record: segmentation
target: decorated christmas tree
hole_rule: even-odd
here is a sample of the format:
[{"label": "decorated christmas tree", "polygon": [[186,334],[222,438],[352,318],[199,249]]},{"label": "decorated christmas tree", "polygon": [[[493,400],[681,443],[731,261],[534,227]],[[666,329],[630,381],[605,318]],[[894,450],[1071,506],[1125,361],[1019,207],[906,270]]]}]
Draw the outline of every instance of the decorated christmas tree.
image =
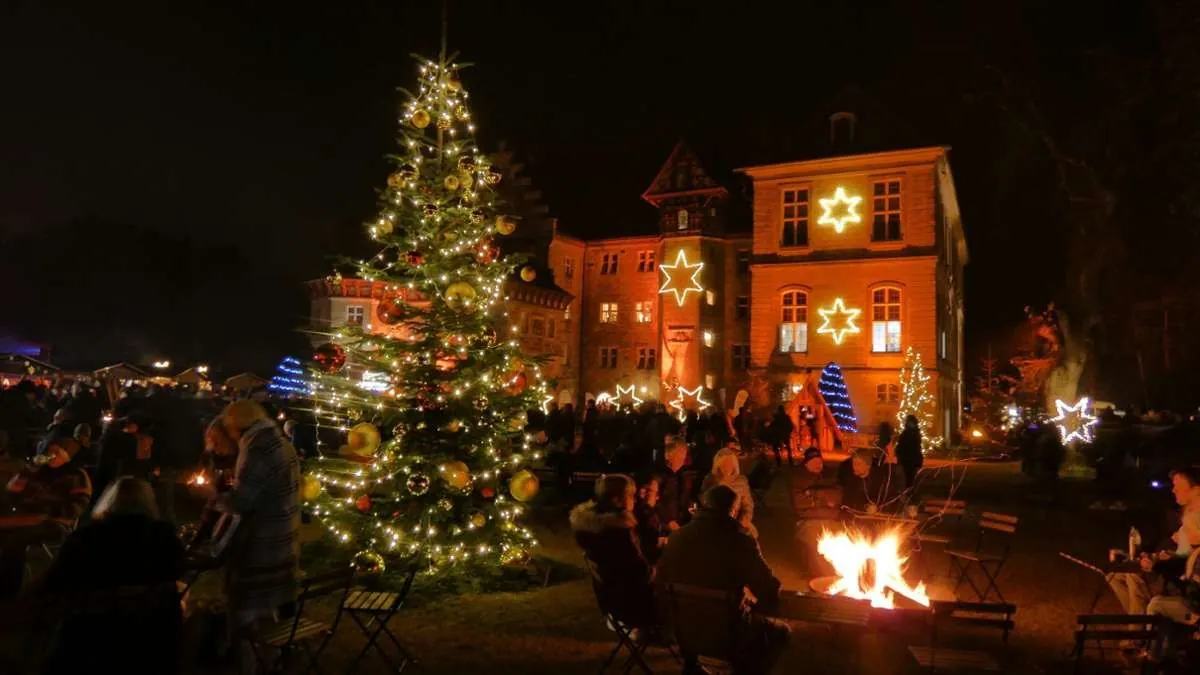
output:
[{"label": "decorated christmas tree", "polygon": [[914,415],[918,421],[922,439],[922,449],[924,453],[941,445],[943,439],[935,434],[936,428],[934,417],[935,400],[929,389],[929,377],[924,371],[921,355],[910,346],[906,351],[904,364],[901,368],[899,378],[900,390],[900,403],[897,415],[898,428],[902,429],[907,415]]},{"label": "decorated christmas tree", "polygon": [[276,394],[287,395],[306,395],[311,393],[311,385],[307,377],[304,365],[298,358],[287,356],[277,365],[275,373],[268,384],[268,389]]},{"label": "decorated christmas tree", "polygon": [[838,363],[830,362],[823,370],[818,385],[819,391],[837,423],[839,429],[844,432],[857,432],[857,423],[843,374]]},{"label": "decorated christmas tree", "polygon": [[[379,249],[371,259],[357,263],[357,275],[383,289],[375,324],[337,326],[314,356],[314,411],[320,422],[343,433],[341,447],[326,443],[306,468],[302,494],[311,512],[362,568],[380,570],[392,559],[416,556],[438,571],[473,563],[496,564],[523,559],[536,543],[530,531],[520,524],[523,507],[538,491],[538,481],[524,466],[539,456],[525,429],[527,411],[539,407],[546,393],[538,361],[522,357],[505,316],[504,285],[519,262],[501,255],[495,237],[513,233],[517,221],[504,213],[493,189],[502,177],[472,141],[476,128],[460,73],[465,66],[443,56],[436,61],[418,59],[419,81],[399,114],[399,152],[391,158],[396,167],[381,191],[378,214],[365,225]],[[521,276],[529,281],[534,269],[525,267]]]}]

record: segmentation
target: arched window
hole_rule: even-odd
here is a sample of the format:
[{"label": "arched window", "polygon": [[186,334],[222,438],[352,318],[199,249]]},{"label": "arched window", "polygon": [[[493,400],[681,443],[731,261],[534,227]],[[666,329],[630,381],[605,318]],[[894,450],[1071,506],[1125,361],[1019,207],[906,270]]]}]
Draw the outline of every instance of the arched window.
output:
[{"label": "arched window", "polygon": [[783,353],[807,353],[807,294],[803,291],[787,291],[782,294],[781,315],[779,330],[779,350]]},{"label": "arched window", "polygon": [[897,353],[901,352],[902,316],[901,290],[896,287],[890,287],[875,288],[872,293],[872,351],[879,353]]}]

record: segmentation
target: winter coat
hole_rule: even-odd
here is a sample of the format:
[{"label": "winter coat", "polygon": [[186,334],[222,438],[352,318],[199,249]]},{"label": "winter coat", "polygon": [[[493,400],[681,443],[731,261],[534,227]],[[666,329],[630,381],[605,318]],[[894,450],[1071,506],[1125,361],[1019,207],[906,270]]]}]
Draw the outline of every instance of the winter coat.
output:
[{"label": "winter coat", "polygon": [[725,485],[734,490],[738,497],[736,509],[738,520],[746,530],[756,536],[758,535],[753,525],[753,519],[755,504],[748,478],[744,475],[740,474],[731,477],[720,483],[715,474],[710,473],[704,479],[701,486],[701,495],[719,484]]},{"label": "winter coat", "polygon": [[649,564],[654,565],[661,554],[659,547],[659,538],[664,536],[664,529],[661,525],[661,521],[656,511],[644,501],[638,500],[634,510],[634,515],[637,523],[636,528],[639,544],[642,552]]},{"label": "winter coat", "polygon": [[905,428],[900,435],[896,443],[895,454],[898,464],[920,468],[923,464],[922,443],[919,429],[911,428]]},{"label": "winter coat", "polygon": [[744,586],[757,598],[759,610],[770,612],[777,604],[781,585],[762,556],[757,541],[744,530],[737,521],[727,515],[703,508],[690,523],[673,534],[669,539],[657,567],[655,583],[661,590],[668,583],[677,583],[724,591],[740,591]]},{"label": "winter coat", "polygon": [[689,508],[696,499],[697,495],[695,477],[694,472],[682,470],[675,472],[664,466],[659,468],[658,472],[660,479],[660,493],[659,500],[655,508],[662,523],[677,522],[681,525],[685,524],[690,518]]},{"label": "winter coat", "polygon": [[632,514],[620,511],[598,511],[596,502],[586,502],[574,508],[570,514],[570,523],[577,543],[594,566],[600,579],[596,591],[601,608],[627,624],[634,626],[649,626],[654,620],[653,594],[651,584],[652,568],[643,555],[636,531],[637,522]]},{"label": "winter coat", "polygon": [[853,473],[852,460],[847,459],[839,466],[837,475],[842,491],[841,505],[857,512],[863,512],[867,510],[868,505],[875,505],[885,510],[893,509],[899,505],[896,499],[906,488],[904,472],[895,465],[885,464],[871,464],[869,472],[864,479]]}]

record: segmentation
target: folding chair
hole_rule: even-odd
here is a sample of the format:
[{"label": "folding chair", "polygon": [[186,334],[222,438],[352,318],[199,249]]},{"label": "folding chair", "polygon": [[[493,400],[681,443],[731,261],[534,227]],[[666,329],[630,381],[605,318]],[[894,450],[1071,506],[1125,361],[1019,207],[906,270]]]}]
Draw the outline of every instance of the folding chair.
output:
[{"label": "folding chair", "polygon": [[[361,629],[367,637],[367,642],[352,662],[348,672],[353,672],[372,647],[394,672],[400,673],[411,663],[415,663],[415,659],[406,651],[399,640],[388,627],[388,623],[398,610],[403,606],[420,566],[419,560],[411,564],[402,587],[398,593],[369,591],[364,589],[354,589],[345,598],[342,608]],[[378,639],[385,634],[397,652],[399,659],[399,664],[394,663],[392,659],[383,649]]]},{"label": "folding chair", "polygon": [[924,577],[931,580],[936,576],[926,558],[926,552],[933,546],[948,547],[954,539],[960,535],[962,521],[965,516],[967,505],[965,501],[959,500],[927,499],[921,503],[920,511],[923,523],[913,538],[916,554],[915,558],[924,570]]},{"label": "folding chair", "polygon": [[602,616],[608,625],[617,634],[617,643],[602,664],[599,672],[604,673],[622,651],[629,653],[622,670],[628,674],[636,665],[643,672],[649,674],[654,673],[645,660],[644,654],[648,646],[647,642],[638,643],[634,638],[633,631],[639,627],[628,624],[614,614],[605,599],[604,582],[595,563],[585,556],[585,562],[592,577],[593,590]]},{"label": "folding chair", "polygon": [[693,661],[698,665],[703,658],[705,672],[712,672],[713,666],[733,672],[737,648],[744,592],[724,591],[673,583],[665,586],[669,616],[667,622],[686,662]]},{"label": "folding chair", "polygon": [[[1011,536],[1015,535],[1018,517],[991,512],[983,512],[980,516],[978,537],[974,549],[947,549],[951,564],[949,576],[953,579],[957,573],[954,589],[955,594],[965,581],[971,588],[980,602],[986,602],[993,591],[1002,604],[1006,602],[997,584],[997,579],[1009,555],[1011,546]],[[983,550],[985,534],[992,537],[1006,535],[1003,546],[998,549],[987,551]],[[987,582],[982,592],[969,572],[977,567]]]},{"label": "folding chair", "polygon": [[[301,587],[297,599],[294,616],[256,630],[246,636],[254,652],[256,660],[263,672],[272,672],[280,667],[297,646],[301,647],[308,658],[308,665],[302,672],[319,672],[318,661],[321,654],[336,631],[354,575],[354,567],[348,566],[343,569],[337,569],[309,577],[301,581]],[[308,600],[327,595],[341,591],[342,598],[331,624],[306,618],[304,610]],[[279,650],[279,654],[273,662],[268,664],[261,651],[264,646]],[[314,651],[309,644],[318,640],[319,644]]]},{"label": "folding chair", "polygon": [[1102,661],[1107,658],[1105,644],[1117,643],[1126,640],[1138,643],[1145,647],[1142,653],[1141,672],[1146,673],[1153,665],[1149,658],[1161,652],[1163,636],[1162,628],[1167,623],[1164,617],[1153,615],[1109,615],[1086,614],[1077,616],[1077,627],[1072,655],[1074,662],[1074,673],[1082,672],[1082,664],[1088,643],[1093,642]]}]

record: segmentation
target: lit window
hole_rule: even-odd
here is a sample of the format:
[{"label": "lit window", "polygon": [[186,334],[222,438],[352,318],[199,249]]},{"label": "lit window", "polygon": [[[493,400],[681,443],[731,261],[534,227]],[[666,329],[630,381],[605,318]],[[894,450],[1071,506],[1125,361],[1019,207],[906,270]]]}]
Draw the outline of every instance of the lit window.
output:
[{"label": "lit window", "polygon": [[635,302],[635,323],[646,324],[652,322],[653,314],[653,306],[651,301]]},{"label": "lit window", "polygon": [[895,384],[879,384],[877,387],[877,402],[885,404],[898,404],[900,395],[899,389],[899,385]]},{"label": "lit window", "polygon": [[656,254],[654,251],[640,251],[638,255],[638,261],[637,272],[653,272],[656,268],[655,262]]},{"label": "lit window", "polygon": [[602,257],[602,263],[600,273],[602,275],[613,275],[617,274],[618,270],[619,254],[615,253],[605,253]]},{"label": "lit window", "polygon": [[893,287],[886,287],[874,290],[872,296],[872,351],[882,353],[899,353],[901,349],[901,290]]},{"label": "lit window", "polygon": [[706,304],[713,307],[716,303],[716,293],[709,289],[706,293]]},{"label": "lit window", "polygon": [[644,370],[653,370],[657,368],[656,348],[639,348],[638,352],[637,369]]},{"label": "lit window", "polygon": [[749,296],[739,296],[736,298],[735,311],[735,318],[740,319],[747,319],[749,316],[750,303]]},{"label": "lit window", "polygon": [[617,367],[618,351],[618,347],[600,347],[600,362],[599,367],[603,369],[614,369]]},{"label": "lit window", "polygon": [[783,209],[781,236],[780,243],[782,247],[799,247],[808,246],[809,191],[806,187],[797,189],[786,189],[782,191]]},{"label": "lit window", "polygon": [[872,241],[898,241],[902,240],[901,231],[901,187],[899,179],[878,181],[873,184],[873,216]]},{"label": "lit window", "polygon": [[564,278],[567,280],[572,280],[574,276],[575,266],[574,258],[569,256],[564,258],[563,263]]},{"label": "lit window", "polygon": [[679,230],[686,230],[689,226],[689,212],[685,209],[680,209],[677,213],[677,226]]},{"label": "lit window", "polygon": [[785,353],[802,353],[807,352],[807,294],[802,291],[789,291],[782,294],[782,304],[781,319],[779,329],[779,351]]},{"label": "lit window", "polygon": [[733,370],[745,370],[749,369],[750,358],[749,357],[749,346],[746,344],[735,344],[731,346],[732,364]]},{"label": "lit window", "polygon": [[359,326],[363,325],[365,317],[365,308],[360,305],[352,305],[347,307],[346,322],[348,325]]},{"label": "lit window", "polygon": [[940,357],[944,359],[946,358],[946,350],[947,340],[945,331],[940,331]]},{"label": "lit window", "polygon": [[705,387],[709,389],[715,389],[715,376],[711,373],[707,373],[705,376]]},{"label": "lit window", "polygon": [[745,275],[749,273],[750,265],[750,250],[739,250],[737,253],[736,264],[737,262],[737,271],[739,275]]},{"label": "lit window", "polygon": [[712,347],[714,342],[714,335],[711,331],[705,330],[703,333],[703,339],[705,347]]},{"label": "lit window", "polygon": [[618,319],[618,303],[601,303],[600,308],[600,323],[616,323]]}]

